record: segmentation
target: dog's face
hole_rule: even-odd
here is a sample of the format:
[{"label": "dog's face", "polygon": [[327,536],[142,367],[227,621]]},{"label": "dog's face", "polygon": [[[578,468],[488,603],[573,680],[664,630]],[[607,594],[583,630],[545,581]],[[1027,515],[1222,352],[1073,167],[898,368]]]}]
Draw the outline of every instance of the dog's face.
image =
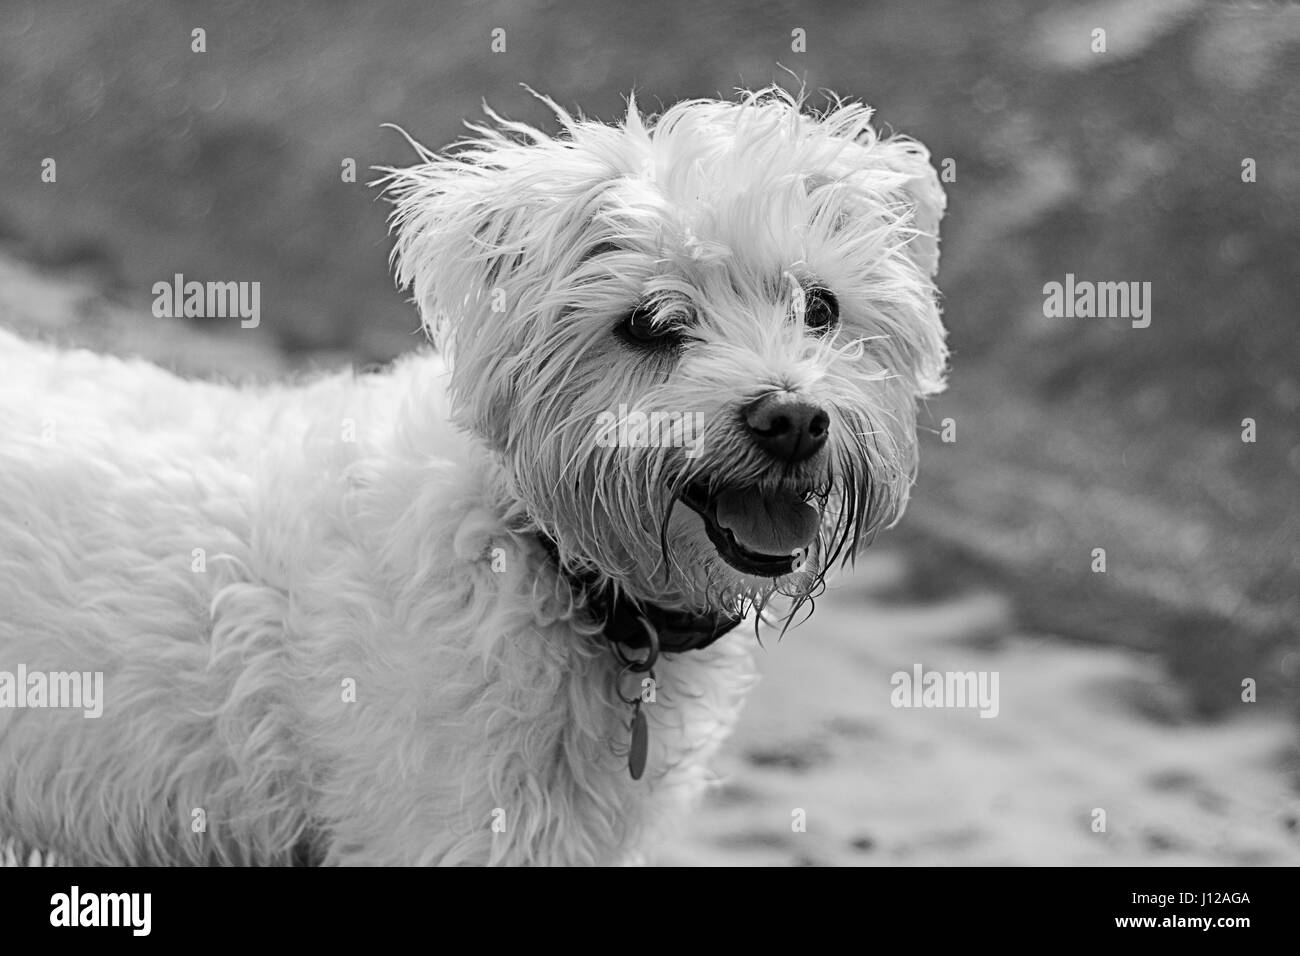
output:
[{"label": "dog's face", "polygon": [[765,600],[773,591],[804,597],[836,558],[847,558],[902,511],[915,470],[915,400],[942,387],[946,353],[933,282],[943,195],[925,150],[911,140],[877,138],[867,108],[851,104],[811,117],[784,93],[769,90],[736,103],[692,100],[649,120],[632,109],[618,128],[574,119],[556,108],[566,135],[558,139],[498,118],[444,158],[421,150],[421,165],[390,172],[399,281],[410,284],[436,342],[452,361],[452,393],[458,419],[501,455],[519,500],[567,561],[605,574],[635,597],[702,608]]}]

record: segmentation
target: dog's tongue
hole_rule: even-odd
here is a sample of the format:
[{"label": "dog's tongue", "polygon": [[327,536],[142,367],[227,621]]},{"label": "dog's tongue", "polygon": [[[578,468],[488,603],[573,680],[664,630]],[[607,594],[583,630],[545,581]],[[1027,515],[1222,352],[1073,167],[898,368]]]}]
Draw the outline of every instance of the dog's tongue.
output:
[{"label": "dog's tongue", "polygon": [[753,552],[770,555],[785,555],[807,546],[816,536],[820,519],[817,508],[791,493],[763,495],[753,491],[732,490],[721,493],[716,500],[715,517],[717,524],[729,530],[740,545]]}]

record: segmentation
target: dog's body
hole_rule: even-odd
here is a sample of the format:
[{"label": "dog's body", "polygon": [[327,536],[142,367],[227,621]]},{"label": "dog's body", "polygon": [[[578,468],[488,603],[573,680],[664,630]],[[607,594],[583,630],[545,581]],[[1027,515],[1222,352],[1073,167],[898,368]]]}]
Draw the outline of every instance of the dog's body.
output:
[{"label": "dog's body", "polygon": [[[661,656],[654,671],[646,778],[628,776],[628,693],[584,579],[638,604],[743,615],[775,594],[810,595],[830,563],[900,513],[914,466],[914,398],[939,388],[944,355],[931,277],[942,196],[921,150],[905,140],[876,140],[857,106],[816,121],[771,93],[739,104],[685,103],[649,127],[632,110],[623,129],[562,118],[571,139],[556,141],[507,123],[527,144],[488,129],[468,152],[391,173],[401,279],[412,286],[442,355],[423,351],[376,375],[336,375],[299,387],[236,388],[181,380],[153,366],[0,338],[0,671],[104,673],[103,712],[0,706],[0,834],[86,862],[607,863],[634,860],[708,782],[707,761],[734,721],[752,674],[752,635],[742,629],[699,650]],[[592,422],[620,407],[690,409],[708,423],[703,452],[606,444]],[[736,183],[734,173],[771,145],[770,172]]]},{"label": "dog's body", "polygon": [[[569,588],[527,526],[510,529],[517,510],[488,454],[447,422],[441,365],[432,355],[413,356],[386,374],[330,377],[308,387],[239,390],[180,380],[152,366],[28,344],[0,332],[4,364],[0,490],[0,670],[104,672],[104,714],[89,720],[78,710],[0,710],[0,830],[87,862],[289,862],[304,841],[318,841],[327,862],[607,862],[619,859],[645,826],[704,782],[704,759],[734,717],[751,666],[745,641],[726,641],[659,666],[667,706],[648,708],[657,765],[674,768],[652,786],[630,780],[617,749],[626,746],[627,707],[612,700],[614,661],[575,609]],[[208,832],[191,832],[200,809]]]}]

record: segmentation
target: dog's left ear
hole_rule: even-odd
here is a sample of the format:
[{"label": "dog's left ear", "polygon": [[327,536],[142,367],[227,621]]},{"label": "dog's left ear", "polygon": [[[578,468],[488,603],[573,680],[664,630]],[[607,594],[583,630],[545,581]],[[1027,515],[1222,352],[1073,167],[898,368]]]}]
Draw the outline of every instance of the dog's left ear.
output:
[{"label": "dog's left ear", "polygon": [[910,214],[910,227],[915,232],[906,245],[907,256],[931,279],[939,270],[939,223],[948,204],[948,198],[939,182],[939,175],[930,163],[930,151],[915,140],[899,135],[886,139],[877,137],[874,130],[868,129],[857,137],[847,159],[854,167],[853,172],[866,173],[875,189],[882,189],[894,198],[894,203]]},{"label": "dog's left ear", "polygon": [[898,194],[913,210],[913,224],[916,234],[908,243],[907,250],[913,261],[931,278],[937,273],[939,262],[939,226],[946,207],[946,196],[936,171],[931,164],[929,151],[921,144],[903,135],[864,144],[871,162],[878,168],[882,167],[898,176]]},{"label": "dog's left ear", "polygon": [[925,280],[912,302],[912,320],[893,324],[888,340],[900,351],[896,367],[910,370],[917,396],[931,395],[943,390],[946,368],[945,334],[940,316],[939,296],[933,282],[939,266],[939,226],[946,207],[946,197],[926,147],[901,134],[884,139],[865,123],[870,113],[853,107],[841,129],[853,141],[837,158],[837,174],[847,181],[859,183],[866,195],[866,213],[875,223],[882,205],[886,208],[898,265],[905,259]]}]

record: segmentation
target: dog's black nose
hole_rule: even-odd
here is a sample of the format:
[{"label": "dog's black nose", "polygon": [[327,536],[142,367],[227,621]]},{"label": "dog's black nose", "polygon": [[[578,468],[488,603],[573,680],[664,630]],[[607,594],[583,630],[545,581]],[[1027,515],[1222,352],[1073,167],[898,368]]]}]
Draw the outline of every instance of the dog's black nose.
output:
[{"label": "dog's black nose", "polygon": [[795,463],[808,459],[817,453],[826,442],[830,423],[830,416],[818,406],[772,393],[756,401],[745,409],[744,420],[755,443],[772,457],[784,462]]}]

